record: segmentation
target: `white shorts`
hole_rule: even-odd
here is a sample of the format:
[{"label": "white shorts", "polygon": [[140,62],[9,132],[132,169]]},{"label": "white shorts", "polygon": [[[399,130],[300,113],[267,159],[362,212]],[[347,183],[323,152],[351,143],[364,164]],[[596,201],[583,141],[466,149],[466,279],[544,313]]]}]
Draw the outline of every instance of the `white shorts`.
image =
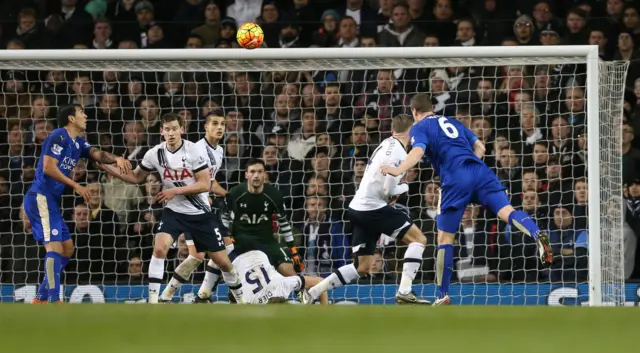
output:
[{"label": "white shorts", "polygon": [[297,276],[283,277],[279,275],[279,278],[273,279],[266,288],[255,294],[250,291],[245,291],[243,294],[245,302],[249,304],[267,304],[270,298],[281,298],[288,299],[292,292],[300,289],[301,283],[301,279]]}]

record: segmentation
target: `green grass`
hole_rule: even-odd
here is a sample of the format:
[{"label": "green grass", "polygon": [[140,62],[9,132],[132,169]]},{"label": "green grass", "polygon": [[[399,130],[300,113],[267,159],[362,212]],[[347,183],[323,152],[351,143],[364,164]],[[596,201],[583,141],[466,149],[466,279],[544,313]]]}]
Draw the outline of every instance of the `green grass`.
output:
[{"label": "green grass", "polygon": [[589,352],[605,353],[637,352],[640,345],[640,312],[632,308],[501,307],[333,306],[328,307],[291,305],[252,306],[220,305],[34,305],[0,304],[0,352],[91,353],[161,353],[170,352],[285,353],[289,352],[320,353],[347,352],[351,353],[416,352],[514,353]]}]

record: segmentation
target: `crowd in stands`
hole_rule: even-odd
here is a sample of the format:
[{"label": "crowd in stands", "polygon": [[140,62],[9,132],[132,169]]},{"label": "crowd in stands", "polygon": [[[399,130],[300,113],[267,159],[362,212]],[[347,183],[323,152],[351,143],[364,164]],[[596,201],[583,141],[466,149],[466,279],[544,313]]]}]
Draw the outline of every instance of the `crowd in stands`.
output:
[{"label": "crowd in stands", "polygon": [[[408,113],[408,99],[417,92],[431,93],[435,113],[455,117],[471,129],[488,148],[484,160],[503,182],[514,206],[529,213],[542,228],[549,230],[557,260],[548,271],[538,265],[535,242],[479,206],[469,205],[464,215],[456,245],[456,280],[463,282],[586,282],[588,262],[587,180],[598,171],[587,170],[587,130],[600,128],[586,125],[585,65],[559,65],[459,67],[381,70],[374,69],[283,72],[168,72],[5,70],[1,71],[0,122],[0,284],[38,283],[41,279],[42,250],[31,237],[29,224],[21,209],[22,199],[33,180],[43,141],[56,126],[56,108],[67,103],[83,104],[89,120],[86,137],[92,145],[127,158],[136,166],[150,147],[161,142],[159,118],[170,111],[184,118],[186,138],[195,141],[203,137],[203,118],[211,112],[226,116],[225,161],[217,180],[228,189],[243,181],[245,164],[251,156],[265,159],[269,181],[282,190],[309,273],[327,274],[350,260],[350,227],[345,211],[367,167],[367,159],[381,140],[391,136],[390,121],[397,114]],[[23,0],[2,2],[0,9],[0,46],[16,50],[184,48],[188,50],[236,48],[235,33],[239,25],[253,20],[263,28],[267,48],[323,47],[333,51],[345,47],[496,46],[565,45],[595,44],[599,46],[601,59],[630,61],[621,115],[623,160],[621,166],[625,197],[624,208],[605,199],[599,201],[612,218],[624,218],[625,278],[640,278],[635,254],[640,233],[640,56],[640,9],[635,1],[471,0],[276,0],[209,0]],[[163,209],[155,197],[161,189],[159,176],[151,174],[142,186],[130,185],[98,172],[94,166],[81,160],[72,173],[73,179],[87,184],[93,195],[88,204],[69,191],[62,202],[77,251],[65,272],[66,284],[145,283],[146,264],[151,257],[153,234]],[[439,180],[427,162],[408,172],[409,192],[395,205],[408,212],[429,239],[418,282],[434,282],[435,221],[439,200]],[[360,280],[395,282],[405,248],[382,234],[370,278]],[[169,271],[188,255],[182,239],[170,254]],[[199,282],[203,273],[198,271],[192,280]]]}]

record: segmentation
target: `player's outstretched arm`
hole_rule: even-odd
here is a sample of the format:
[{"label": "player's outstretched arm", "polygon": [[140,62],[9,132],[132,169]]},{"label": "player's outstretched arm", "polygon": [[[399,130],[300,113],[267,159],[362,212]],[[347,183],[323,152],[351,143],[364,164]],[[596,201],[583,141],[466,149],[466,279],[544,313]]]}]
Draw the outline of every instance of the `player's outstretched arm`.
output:
[{"label": "player's outstretched arm", "polygon": [[132,169],[131,162],[122,157],[116,156],[108,152],[99,149],[95,147],[91,147],[88,154],[91,159],[100,164],[115,164],[122,174],[126,174]]},{"label": "player's outstretched arm", "polygon": [[[305,289],[309,289],[321,282],[323,278],[312,276],[304,276],[305,282]],[[326,291],[321,294],[319,298],[321,305],[328,305],[328,295]]]},{"label": "player's outstretched arm", "polygon": [[98,167],[102,170],[115,177],[128,183],[135,184],[139,184],[145,181],[146,177],[151,173],[144,169],[139,166],[130,173],[122,174],[119,168],[115,166],[106,164],[98,164]]},{"label": "player's outstretched arm", "polygon": [[406,159],[397,167],[395,167],[388,165],[380,167],[384,175],[388,174],[396,177],[407,171],[414,166],[421,160],[424,155],[424,148],[421,146],[413,146],[411,150],[408,154]]}]

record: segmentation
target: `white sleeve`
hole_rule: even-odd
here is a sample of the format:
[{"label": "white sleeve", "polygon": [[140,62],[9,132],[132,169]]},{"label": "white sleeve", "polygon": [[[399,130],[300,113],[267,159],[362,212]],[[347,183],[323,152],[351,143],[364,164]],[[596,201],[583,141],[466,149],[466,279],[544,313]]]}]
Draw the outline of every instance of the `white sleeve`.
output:
[{"label": "white sleeve", "polygon": [[155,171],[154,162],[154,157],[156,152],[157,154],[157,149],[155,148],[151,148],[153,149],[148,150],[145,154],[139,165],[141,169],[147,171],[147,172],[151,172]]},{"label": "white sleeve", "polygon": [[[385,177],[383,187],[383,191],[387,198],[390,198],[408,192],[408,185],[400,181],[405,177],[406,172],[402,174],[395,177],[388,174]],[[393,154],[387,158],[385,165],[392,165],[396,167],[400,165],[406,157],[406,154],[400,155],[396,149]]]},{"label": "white sleeve", "polygon": [[209,161],[207,153],[206,148],[198,145],[195,145],[193,150],[194,154],[191,164],[194,174],[204,169],[209,169]]}]

